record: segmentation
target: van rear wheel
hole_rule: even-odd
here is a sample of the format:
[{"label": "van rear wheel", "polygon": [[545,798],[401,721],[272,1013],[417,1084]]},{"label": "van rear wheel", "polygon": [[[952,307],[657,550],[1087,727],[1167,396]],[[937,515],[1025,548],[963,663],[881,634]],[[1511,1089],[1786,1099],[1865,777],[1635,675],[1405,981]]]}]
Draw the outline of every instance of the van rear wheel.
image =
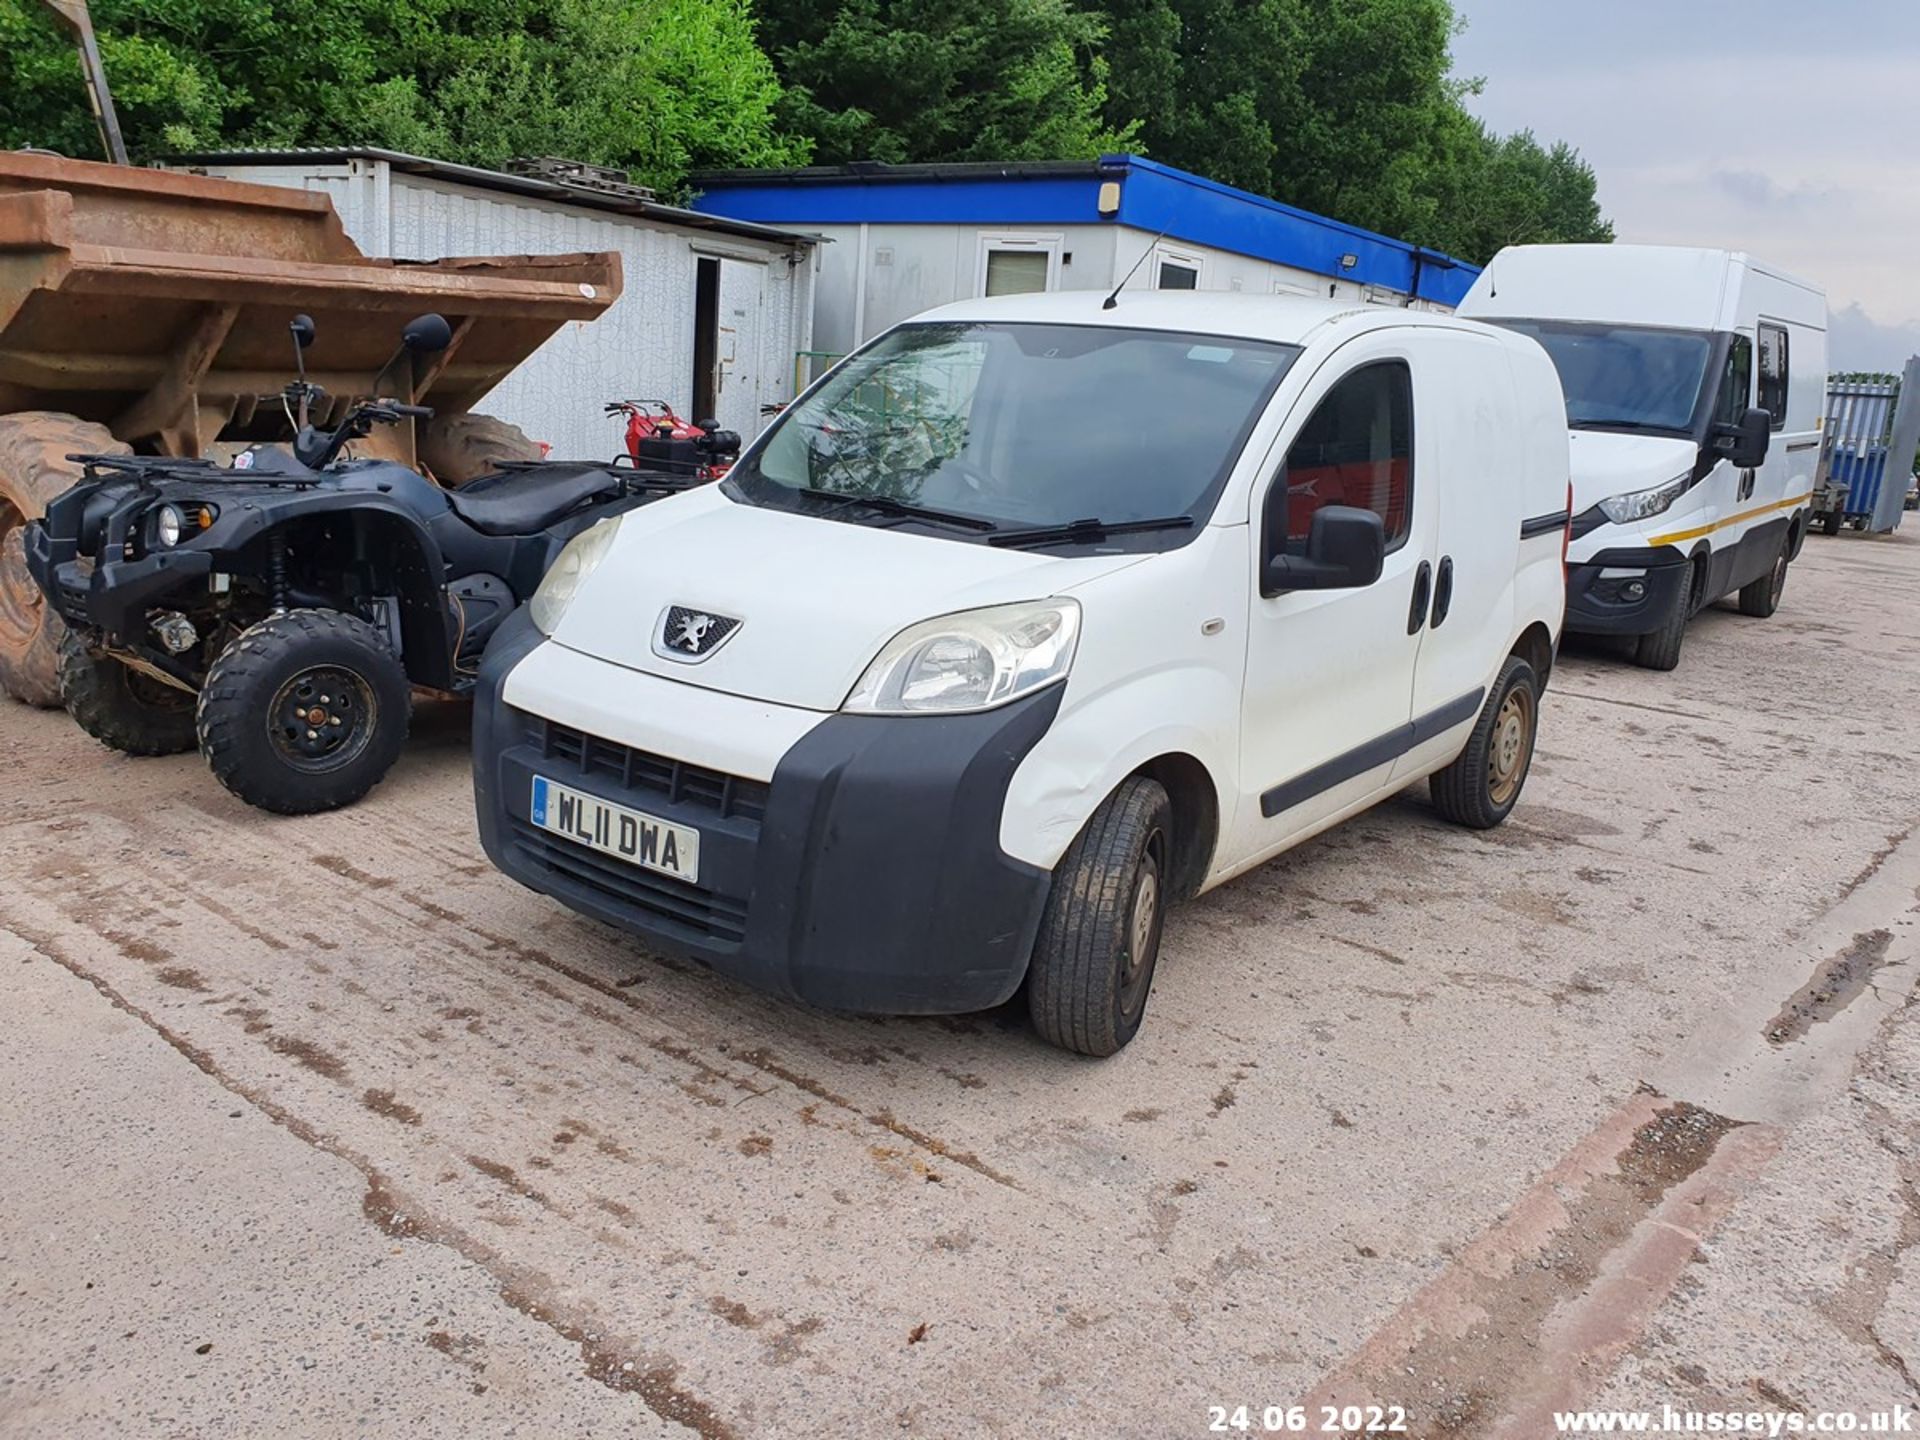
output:
[{"label": "van rear wheel", "polygon": [[1450,821],[1470,828],[1489,829],[1501,823],[1515,806],[1529,772],[1537,735],[1539,684],[1531,664],[1516,655],[1508,657],[1463,750],[1453,763],[1429,778],[1429,790],[1436,809]]},{"label": "van rear wheel", "polygon": [[1776,611],[1785,586],[1789,561],[1790,539],[1783,537],[1780,549],[1768,573],[1743,586],[1738,593],[1738,607],[1741,614],[1754,618],[1770,618]]},{"label": "van rear wheel", "polygon": [[1128,779],[1098,807],[1057,867],[1030,964],[1027,986],[1029,1010],[1037,1032],[1051,1044],[1100,1058],[1116,1053],[1138,1033],[1153,980],[1171,879],[1172,807],[1166,791],[1157,781],[1138,776]]}]

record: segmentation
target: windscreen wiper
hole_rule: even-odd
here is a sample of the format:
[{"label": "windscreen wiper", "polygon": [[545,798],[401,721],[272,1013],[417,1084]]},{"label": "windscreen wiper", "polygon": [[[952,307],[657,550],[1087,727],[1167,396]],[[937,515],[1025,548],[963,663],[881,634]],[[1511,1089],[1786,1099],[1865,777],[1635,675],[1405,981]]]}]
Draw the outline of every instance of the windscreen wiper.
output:
[{"label": "windscreen wiper", "polygon": [[1062,525],[1003,530],[989,536],[986,543],[993,546],[1028,548],[1093,542],[1115,536],[1164,530],[1191,528],[1197,523],[1192,515],[1173,516],[1123,521],[1107,521],[1095,517],[1076,520]]},{"label": "windscreen wiper", "polygon": [[810,486],[793,487],[798,493],[833,502],[835,510],[852,506],[861,506],[894,516],[923,520],[981,532],[992,532],[998,529],[996,523],[985,518],[923,506],[883,494],[861,494],[832,491]]}]

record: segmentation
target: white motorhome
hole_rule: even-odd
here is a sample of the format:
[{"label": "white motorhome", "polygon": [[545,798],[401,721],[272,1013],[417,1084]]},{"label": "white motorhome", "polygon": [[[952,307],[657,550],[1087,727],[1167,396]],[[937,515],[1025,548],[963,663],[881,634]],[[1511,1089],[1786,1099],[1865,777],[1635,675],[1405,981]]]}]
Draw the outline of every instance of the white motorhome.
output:
[{"label": "white motorhome", "polygon": [[1569,630],[1631,637],[1637,663],[1664,671],[1677,665],[1687,620],[1707,604],[1737,591],[1741,613],[1760,618],[1772,615],[1806,531],[1818,457],[1826,367],[1827,308],[1822,291],[1735,251],[1629,245],[1537,245],[1504,248],[1473,285],[1458,312],[1523,333],[1544,345],[1562,378],[1572,439],[1573,504],[1566,625]]},{"label": "white motorhome", "polygon": [[724,482],[663,499],[570,543],[535,599],[491,645],[477,690],[473,757],[485,851],[508,875],[577,909],[773,991],[840,1010],[936,1013],[986,1009],[1021,989],[1044,1037],[1087,1054],[1113,1053],[1141,1024],[1168,901],[1212,887],[1424,777],[1440,812],[1471,827],[1498,824],[1521,794],[1562,612],[1569,451],[1558,382],[1541,347],[1515,334],[1445,316],[1300,299],[1175,292],[1014,296],[952,305],[896,327],[833,369],[752,445]]}]

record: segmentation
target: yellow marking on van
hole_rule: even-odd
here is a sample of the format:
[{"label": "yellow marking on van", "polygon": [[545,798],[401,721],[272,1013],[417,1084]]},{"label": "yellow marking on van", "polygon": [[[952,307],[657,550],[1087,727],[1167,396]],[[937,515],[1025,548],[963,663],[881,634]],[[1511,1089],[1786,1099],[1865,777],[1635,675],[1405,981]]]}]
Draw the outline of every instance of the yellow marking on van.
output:
[{"label": "yellow marking on van", "polygon": [[1796,506],[1809,500],[1813,492],[1809,491],[1798,496],[1740,512],[1705,526],[1649,538],[1649,545],[1656,546],[1683,542],[1706,536],[1728,526],[1771,512]]}]

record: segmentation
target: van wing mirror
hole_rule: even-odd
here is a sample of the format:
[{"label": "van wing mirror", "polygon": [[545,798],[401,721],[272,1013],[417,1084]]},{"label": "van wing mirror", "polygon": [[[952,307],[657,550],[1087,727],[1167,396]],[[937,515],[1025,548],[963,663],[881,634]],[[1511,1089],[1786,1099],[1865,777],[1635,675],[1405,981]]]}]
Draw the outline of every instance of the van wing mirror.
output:
[{"label": "van wing mirror", "polygon": [[1755,468],[1764,462],[1770,446],[1772,416],[1765,408],[1753,407],[1746,410],[1738,422],[1722,422],[1713,427],[1712,446],[1715,454],[1741,469]]},{"label": "van wing mirror", "polygon": [[1262,595],[1270,598],[1286,591],[1361,588],[1374,583],[1382,573],[1385,549],[1384,525],[1381,516],[1372,510],[1346,506],[1324,506],[1313,514],[1304,556],[1277,552],[1266,557],[1262,575]]}]

